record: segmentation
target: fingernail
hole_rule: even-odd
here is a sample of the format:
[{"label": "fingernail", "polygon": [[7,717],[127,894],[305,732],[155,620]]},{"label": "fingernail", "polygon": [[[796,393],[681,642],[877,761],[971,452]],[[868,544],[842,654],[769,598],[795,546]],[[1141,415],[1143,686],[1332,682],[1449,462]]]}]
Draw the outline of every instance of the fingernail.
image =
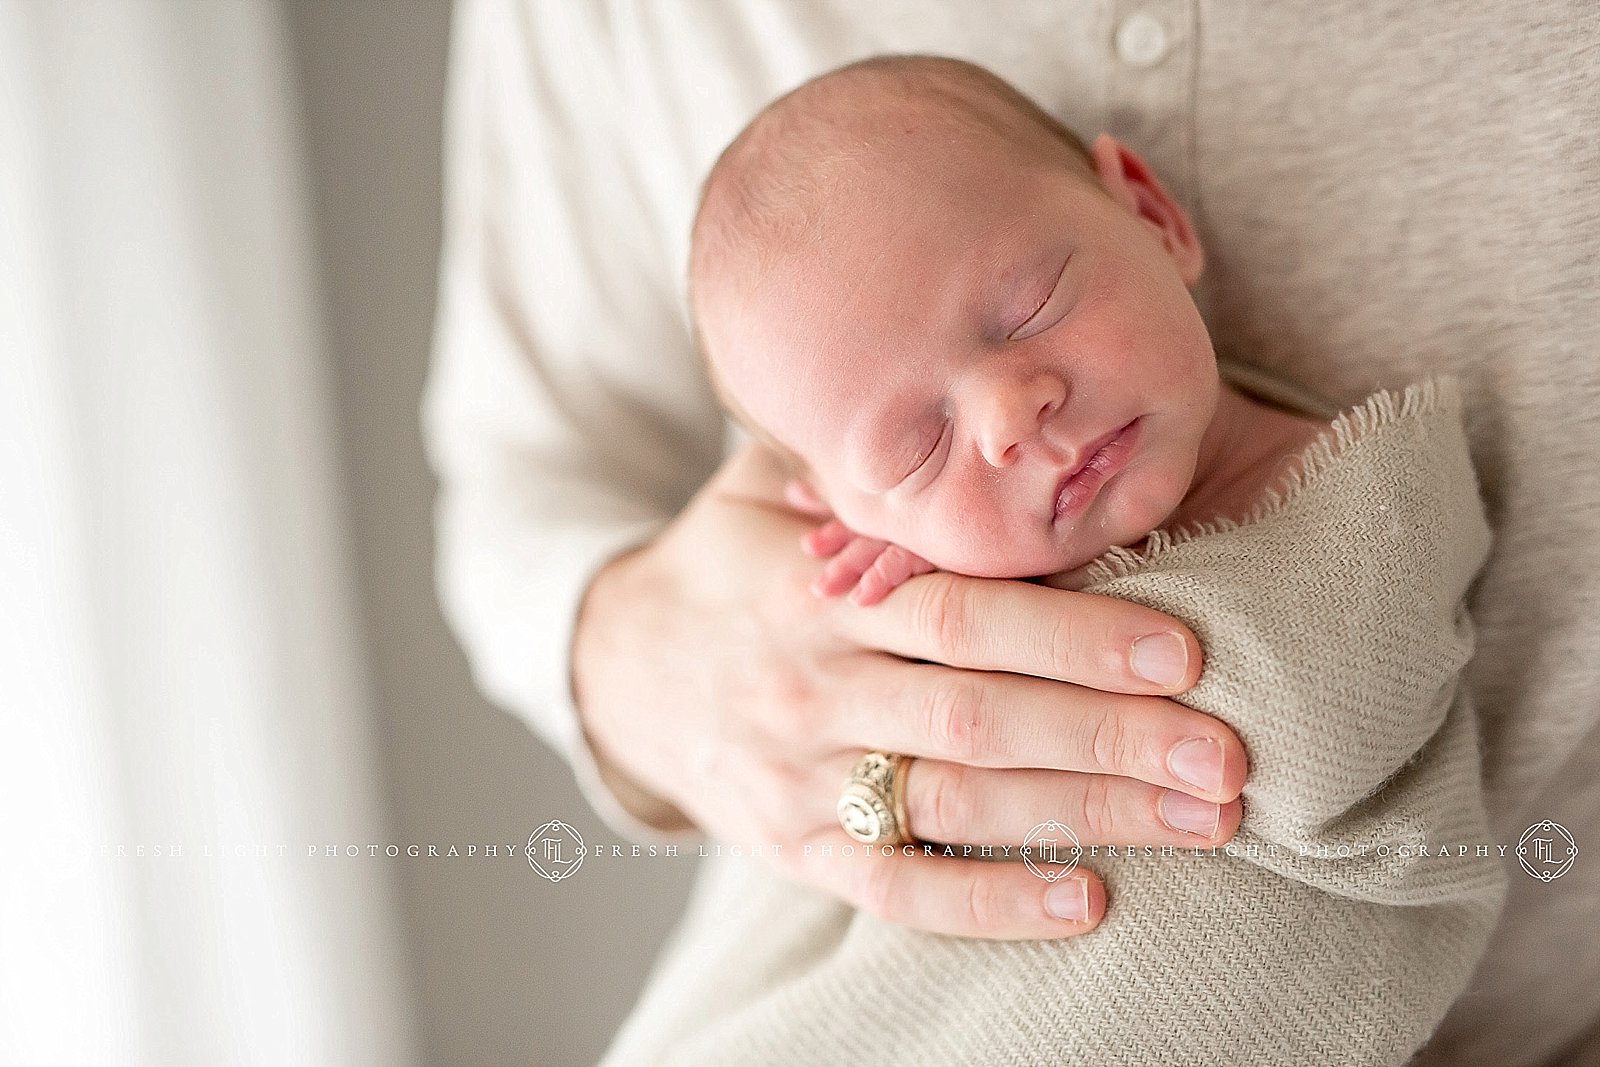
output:
[{"label": "fingernail", "polygon": [[1168,632],[1141,637],[1133,643],[1131,654],[1131,665],[1136,674],[1150,682],[1169,687],[1181,684],[1186,674],[1188,657],[1186,644],[1178,635]]},{"label": "fingernail", "polygon": [[1046,910],[1056,918],[1069,921],[1081,922],[1087,920],[1089,907],[1087,883],[1081,878],[1068,878],[1051,887],[1046,893],[1045,902]]},{"label": "fingernail", "polygon": [[1158,804],[1161,818],[1172,829],[1209,838],[1216,833],[1220,820],[1220,806],[1191,796],[1183,792],[1170,790],[1162,795]]},{"label": "fingernail", "polygon": [[1167,760],[1169,769],[1178,779],[1205,792],[1215,793],[1220,792],[1223,775],[1223,757],[1220,744],[1212,738],[1193,738],[1181,742],[1172,748]]}]

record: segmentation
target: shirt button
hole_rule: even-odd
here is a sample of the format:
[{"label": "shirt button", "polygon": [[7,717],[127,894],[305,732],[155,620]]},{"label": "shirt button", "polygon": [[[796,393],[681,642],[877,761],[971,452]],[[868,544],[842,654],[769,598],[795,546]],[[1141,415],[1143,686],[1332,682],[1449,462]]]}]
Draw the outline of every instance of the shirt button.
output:
[{"label": "shirt button", "polygon": [[1165,56],[1168,48],[1168,35],[1161,22],[1148,13],[1140,12],[1128,17],[1118,29],[1115,36],[1115,44],[1119,57],[1130,65],[1143,67],[1155,65]]}]

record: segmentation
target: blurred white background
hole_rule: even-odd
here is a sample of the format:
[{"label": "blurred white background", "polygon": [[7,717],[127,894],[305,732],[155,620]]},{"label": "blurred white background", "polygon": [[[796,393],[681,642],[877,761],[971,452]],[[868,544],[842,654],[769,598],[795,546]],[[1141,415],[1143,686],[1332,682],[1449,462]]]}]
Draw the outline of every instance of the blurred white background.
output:
[{"label": "blurred white background", "polygon": [[0,834],[0,1062],[24,1064],[558,1064],[594,1062],[627,1009],[685,896],[696,862],[591,864],[578,882],[549,884],[504,848],[552,817],[575,824],[589,840],[614,840],[579,798],[566,768],[517,721],[479,699],[433,601],[429,477],[417,419],[431,327],[440,217],[440,143],[449,12],[445,0],[0,0],[0,486]]}]

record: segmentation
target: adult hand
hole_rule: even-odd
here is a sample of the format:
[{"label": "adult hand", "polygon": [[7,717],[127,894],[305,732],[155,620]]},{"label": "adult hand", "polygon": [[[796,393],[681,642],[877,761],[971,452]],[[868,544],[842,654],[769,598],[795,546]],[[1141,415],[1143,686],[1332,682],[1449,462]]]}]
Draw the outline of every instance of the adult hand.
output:
[{"label": "adult hand", "polygon": [[1051,818],[1072,827],[1083,844],[1210,846],[1233,836],[1247,764],[1242,745],[1224,723],[1162,697],[1188,689],[1201,673],[1199,643],[1183,624],[1139,604],[1020,582],[935,573],[913,578],[872,608],[815,597],[808,589],[822,565],[797,550],[797,539],[815,520],[784,503],[785,474],[762,448],[739,450],[657,539],[603,567],[585,596],[573,641],[573,683],[583,724],[606,774],[670,802],[716,841],[780,846],[771,860],[780,872],[891,921],[938,933],[999,939],[1064,937],[1092,929],[1103,915],[1106,894],[1098,877],[1084,867],[1050,886],[1022,865],[928,854],[848,856],[834,806],[852,765],[869,748],[915,756],[903,785],[910,832],[922,841],[1017,847],[1032,826]]}]

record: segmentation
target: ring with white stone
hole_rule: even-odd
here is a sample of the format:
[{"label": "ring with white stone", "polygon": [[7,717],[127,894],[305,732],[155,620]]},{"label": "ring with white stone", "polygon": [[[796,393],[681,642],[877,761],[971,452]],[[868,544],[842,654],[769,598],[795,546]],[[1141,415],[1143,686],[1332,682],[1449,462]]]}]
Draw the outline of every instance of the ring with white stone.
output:
[{"label": "ring with white stone", "polygon": [[885,844],[896,845],[912,841],[905,812],[904,781],[913,757],[881,752],[867,752],[853,767],[839,798],[836,809],[841,826],[852,838],[866,845]]}]

